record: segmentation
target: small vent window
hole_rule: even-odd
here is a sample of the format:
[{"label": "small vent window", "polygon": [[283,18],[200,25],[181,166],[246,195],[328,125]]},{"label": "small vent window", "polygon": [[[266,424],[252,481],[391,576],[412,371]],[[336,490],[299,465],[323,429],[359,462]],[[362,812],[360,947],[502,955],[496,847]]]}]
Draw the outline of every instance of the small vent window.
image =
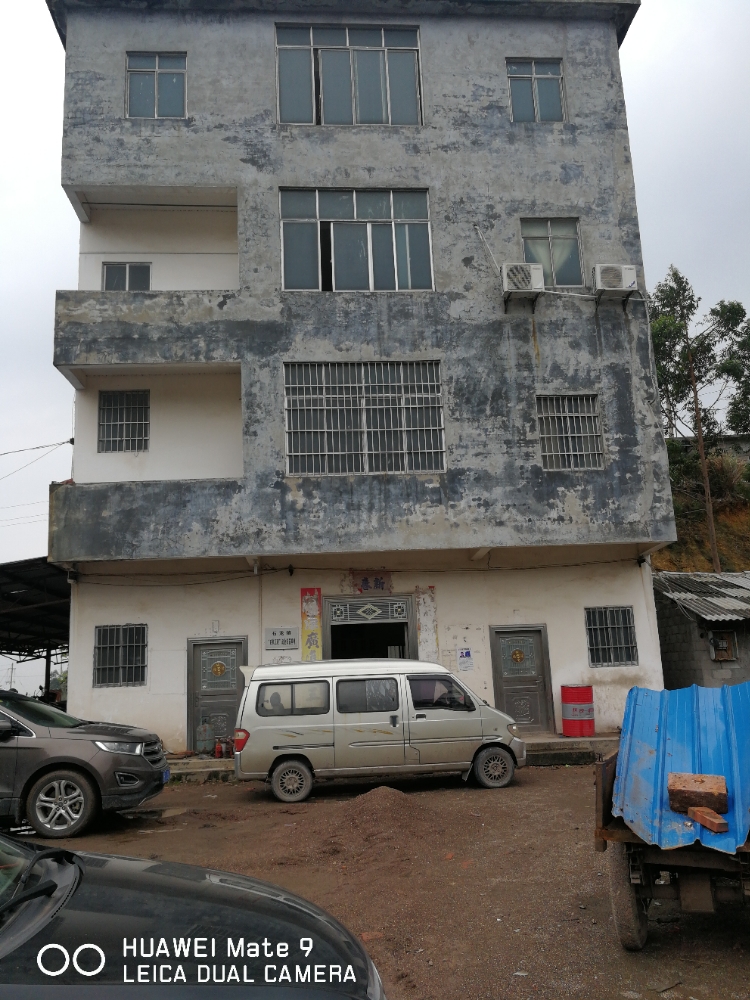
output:
[{"label": "small vent window", "polygon": [[148,450],[150,431],[150,390],[117,392],[103,391],[99,393],[98,452],[139,452]]},{"label": "small vent window", "polygon": [[103,268],[103,287],[105,291],[149,291],[151,287],[151,263],[104,263]]},{"label": "small vent window", "polygon": [[439,361],[421,362],[285,363],[285,387],[287,470],[289,475],[338,475],[445,471],[442,391]]},{"label": "small vent window", "polygon": [[542,463],[544,470],[583,469],[603,469],[603,446],[598,408],[598,397],[594,395],[571,395],[567,396],[537,396],[537,407]]},{"label": "small vent window", "polygon": [[141,685],[146,684],[147,656],[147,625],[112,625],[95,627],[94,673],[93,683],[95,687]]},{"label": "small vent window", "polygon": [[633,611],[633,607],[596,607],[585,609],[589,659],[591,666],[625,665],[638,665],[638,658]]}]

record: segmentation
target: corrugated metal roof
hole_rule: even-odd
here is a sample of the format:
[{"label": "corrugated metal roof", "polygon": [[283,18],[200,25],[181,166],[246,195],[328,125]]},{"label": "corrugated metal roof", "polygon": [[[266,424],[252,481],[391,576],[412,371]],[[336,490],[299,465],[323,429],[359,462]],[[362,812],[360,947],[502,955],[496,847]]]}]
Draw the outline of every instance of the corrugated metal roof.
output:
[{"label": "corrugated metal roof", "polygon": [[680,573],[658,572],[653,574],[654,588],[684,608],[689,610],[707,621],[736,621],[742,619],[750,619],[750,572],[738,573]]},{"label": "corrugated metal roof", "polygon": [[[613,798],[613,814],[622,817],[631,830],[648,843],[667,849],[687,846],[699,840],[706,846],[731,854],[747,841],[750,830],[750,681],[742,684],[711,689],[695,686],[678,690],[659,692],[637,687],[630,689],[626,704]],[[724,775],[728,789],[729,811],[726,817],[730,830],[724,834],[715,834],[670,809],[667,788],[667,775],[671,772]]]}]

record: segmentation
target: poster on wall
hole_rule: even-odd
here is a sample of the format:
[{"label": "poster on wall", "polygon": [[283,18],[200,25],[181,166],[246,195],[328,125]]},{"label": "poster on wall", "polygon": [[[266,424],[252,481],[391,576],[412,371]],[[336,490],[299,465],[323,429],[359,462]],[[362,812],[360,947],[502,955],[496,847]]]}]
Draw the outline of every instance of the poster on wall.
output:
[{"label": "poster on wall", "polygon": [[322,630],[321,625],[322,597],[320,588],[301,588],[301,660],[313,662],[322,659]]}]

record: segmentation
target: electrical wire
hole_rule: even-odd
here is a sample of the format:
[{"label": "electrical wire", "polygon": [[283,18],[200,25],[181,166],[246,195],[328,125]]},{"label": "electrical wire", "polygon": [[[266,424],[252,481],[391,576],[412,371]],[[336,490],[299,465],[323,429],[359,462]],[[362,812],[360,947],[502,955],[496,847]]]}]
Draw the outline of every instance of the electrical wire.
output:
[{"label": "electrical wire", "polygon": [[51,449],[51,450],[45,452],[45,454],[41,455],[22,466],[3,476],[0,476],[0,482],[19,472],[51,454],[61,446],[70,442],[68,441],[64,441],[56,445],[44,446]]},{"label": "electrical wire", "polygon": [[73,438],[60,442],[39,446],[33,446],[25,448],[17,449],[0,453],[0,458],[8,455],[26,452],[33,450],[38,450],[58,447],[65,444],[73,444]]}]

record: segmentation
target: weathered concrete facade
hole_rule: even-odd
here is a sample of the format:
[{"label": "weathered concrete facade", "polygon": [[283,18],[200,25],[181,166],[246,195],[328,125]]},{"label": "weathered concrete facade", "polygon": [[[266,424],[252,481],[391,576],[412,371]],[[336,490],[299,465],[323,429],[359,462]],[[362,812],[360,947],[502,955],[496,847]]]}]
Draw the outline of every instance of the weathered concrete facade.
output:
[{"label": "weathered concrete facade", "polygon": [[[75,457],[87,480],[52,487],[50,558],[88,575],[116,572],[132,560],[175,578],[203,560],[256,561],[260,574],[289,563],[345,571],[353,565],[445,572],[607,563],[632,576],[636,559],[676,537],[646,310],[637,296],[627,306],[559,292],[503,305],[502,286],[476,227],[499,264],[523,260],[521,218],[578,218],[585,283],[598,263],[635,264],[641,291],[645,288],[617,46],[638,5],[597,0],[513,0],[467,5],[417,3],[406,13],[381,0],[356,5],[220,3],[152,3],[146,11],[124,0],[96,6],[75,0],[48,0],[67,47],[62,181],[86,229],[105,213],[116,230],[117,216],[158,206],[236,212],[239,286],[215,290],[214,278],[184,278],[172,291],[108,292],[90,290],[102,242],[82,240],[82,290],[58,292],[54,361],[76,386],[90,423],[92,392],[155,376],[241,376],[242,475],[210,462],[184,476],[138,472],[136,462],[97,480],[95,456]],[[446,471],[337,476],[288,476],[285,457],[284,362],[440,361],[443,385]],[[280,188],[425,189],[429,194],[434,291],[386,292],[282,291]],[[320,126],[278,124],[275,26],[277,22],[419,27],[422,117],[420,126]],[[597,394],[604,447],[603,469],[552,471],[542,469],[536,396]],[[186,118],[179,120],[128,119],[124,114],[127,51],[188,52]],[[562,59],[566,118],[557,124],[512,122],[506,60],[523,57]],[[614,725],[633,670],[609,667],[607,724]],[[71,707],[85,695],[93,638],[79,646],[80,686],[71,681]],[[659,655],[646,639],[640,683],[661,684]],[[188,453],[194,432],[189,421],[172,427],[176,450]],[[543,606],[526,621],[547,621]],[[503,624],[500,609],[483,624]],[[193,240],[189,249],[198,262],[202,247]],[[91,433],[75,449],[93,445]]]}]

